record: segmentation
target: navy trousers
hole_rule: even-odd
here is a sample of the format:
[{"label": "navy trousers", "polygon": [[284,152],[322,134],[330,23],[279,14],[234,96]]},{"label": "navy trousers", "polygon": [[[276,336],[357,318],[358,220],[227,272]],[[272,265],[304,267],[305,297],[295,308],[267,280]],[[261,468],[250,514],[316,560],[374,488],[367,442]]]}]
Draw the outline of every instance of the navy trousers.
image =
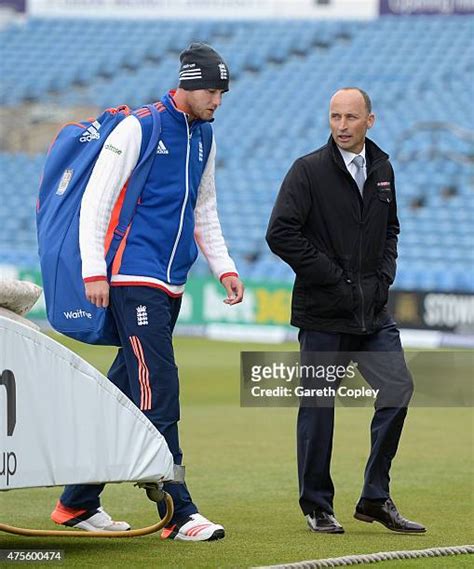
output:
[{"label": "navy trousers", "polygon": [[[359,363],[359,370],[371,387],[380,390],[375,403],[375,412],[371,425],[371,449],[364,476],[364,483],[361,497],[374,500],[389,498],[389,472],[392,460],[396,453],[407,411],[407,406],[413,392],[413,382],[404,358],[398,330],[394,322],[390,322],[376,333],[366,336],[305,330],[300,330],[299,337],[302,362],[316,352],[369,352],[373,355],[377,352],[390,352],[388,365],[384,363],[385,359],[375,356]],[[334,487],[330,473],[330,466],[334,426],[334,405],[323,405],[300,405],[297,422],[297,448],[300,506],[305,516],[318,508],[333,514]],[[386,406],[383,399],[393,402],[393,398],[385,398],[388,392],[392,394],[396,393],[398,405]],[[338,365],[349,363],[338,360]]]},{"label": "navy trousers", "polygon": [[[111,309],[117,325],[122,345],[108,373],[108,378],[137,405],[164,437],[173,456],[175,464],[182,464],[182,452],[179,445],[178,422],[180,417],[178,372],[175,362],[172,341],[172,333],[180,310],[181,298],[173,298],[159,289],[139,286],[110,287]],[[105,484],[94,485],[67,485],[60,499],[65,506],[83,509],[94,509],[100,506],[99,496]],[[171,523],[181,520],[198,511],[185,484],[176,484],[166,483],[163,488],[173,497],[175,510]],[[158,504],[159,515],[164,516],[165,506]]]}]

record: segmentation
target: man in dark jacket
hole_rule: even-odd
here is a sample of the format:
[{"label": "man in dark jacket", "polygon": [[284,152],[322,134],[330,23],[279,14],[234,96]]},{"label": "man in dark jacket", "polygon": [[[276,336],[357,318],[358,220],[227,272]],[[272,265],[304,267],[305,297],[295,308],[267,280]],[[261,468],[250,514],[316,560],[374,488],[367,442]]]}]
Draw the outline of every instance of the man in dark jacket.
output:
[{"label": "man in dark jacket", "polygon": [[[293,292],[291,323],[298,328],[302,361],[308,362],[318,352],[332,352],[347,356],[348,352],[360,352],[359,369],[371,386],[379,388],[371,430],[371,451],[365,472],[364,485],[355,513],[357,519],[368,522],[377,521],[394,531],[409,533],[426,532],[424,527],[401,516],[389,496],[389,469],[396,452],[413,387],[412,379],[405,363],[398,330],[386,307],[389,288],[395,278],[399,225],[397,213],[393,170],[387,154],[365,136],[375,121],[369,96],[359,88],[344,88],[335,93],[331,100],[329,118],[331,135],[326,146],[296,160],[285,178],[272,213],[266,237],[271,250],[292,267],[296,275]],[[343,529],[334,516],[333,506],[334,488],[330,474],[330,464],[334,423],[334,402],[309,402],[304,399],[300,403],[297,432],[300,505],[312,531],[343,534]]]}]

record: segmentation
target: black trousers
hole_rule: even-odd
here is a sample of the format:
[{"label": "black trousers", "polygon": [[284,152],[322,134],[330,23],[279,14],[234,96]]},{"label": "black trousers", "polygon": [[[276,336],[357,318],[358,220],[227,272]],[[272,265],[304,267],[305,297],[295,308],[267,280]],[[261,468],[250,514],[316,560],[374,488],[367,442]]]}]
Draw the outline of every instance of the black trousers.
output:
[{"label": "black trousers", "polygon": [[[413,392],[413,381],[405,362],[398,329],[391,320],[387,325],[374,334],[364,336],[339,333],[332,333],[309,330],[300,330],[299,337],[302,363],[317,352],[354,352],[361,352],[361,361],[357,360],[359,370],[371,387],[379,390],[375,405],[375,412],[371,425],[371,449],[364,476],[364,484],[361,497],[369,499],[381,499],[389,497],[389,471],[398,446],[410,398]],[[305,516],[318,507],[333,514],[334,487],[330,474],[330,466],[334,426],[334,404],[312,405],[302,399],[299,410],[297,424],[297,448],[300,506]],[[391,352],[379,357],[376,352]]]}]

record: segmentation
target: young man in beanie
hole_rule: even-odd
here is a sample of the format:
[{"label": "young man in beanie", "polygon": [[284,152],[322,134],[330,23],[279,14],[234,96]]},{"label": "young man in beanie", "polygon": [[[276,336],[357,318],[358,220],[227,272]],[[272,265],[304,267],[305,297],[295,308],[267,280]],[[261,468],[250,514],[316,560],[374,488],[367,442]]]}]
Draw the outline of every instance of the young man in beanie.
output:
[{"label": "young man in beanie", "polygon": [[[165,95],[155,106],[160,112],[162,131],[153,164],[134,216],[117,253],[109,283],[104,256],[104,245],[127,182],[140,157],[146,132],[151,123],[151,112],[145,107],[125,118],[108,137],[99,156],[84,195],[80,218],[80,242],[83,278],[88,299],[97,306],[106,307],[110,304],[122,343],[107,377],[138,406],[165,438],[176,464],[182,464],[178,433],[179,407],[179,384],[172,343],[172,337],[188,272],[197,256],[197,242],[212,271],[228,293],[224,303],[235,305],[243,300],[243,287],[224,241],[217,213],[214,171],[216,148],[210,124],[225,92],[229,90],[229,72],[226,64],[218,53],[206,44],[192,43],[180,56],[179,88]],[[115,522],[100,506],[99,495],[105,485],[74,485],[66,487],[51,516],[56,523],[88,530],[126,530],[131,527],[125,522]],[[224,527],[210,521],[199,513],[185,484],[166,484],[165,489],[174,499],[174,515],[168,527],[163,530],[162,538],[186,541],[207,541],[224,538]],[[159,505],[160,514],[164,515],[163,506]]]}]

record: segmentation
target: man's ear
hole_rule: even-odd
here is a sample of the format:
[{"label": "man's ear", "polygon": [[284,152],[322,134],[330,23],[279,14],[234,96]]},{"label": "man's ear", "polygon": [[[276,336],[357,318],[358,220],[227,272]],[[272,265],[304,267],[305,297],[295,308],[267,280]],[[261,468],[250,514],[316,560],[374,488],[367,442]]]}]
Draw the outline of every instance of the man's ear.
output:
[{"label": "man's ear", "polygon": [[376,114],[370,113],[367,120],[368,128],[368,129],[372,128],[375,123],[375,119],[376,119],[375,115]]}]

